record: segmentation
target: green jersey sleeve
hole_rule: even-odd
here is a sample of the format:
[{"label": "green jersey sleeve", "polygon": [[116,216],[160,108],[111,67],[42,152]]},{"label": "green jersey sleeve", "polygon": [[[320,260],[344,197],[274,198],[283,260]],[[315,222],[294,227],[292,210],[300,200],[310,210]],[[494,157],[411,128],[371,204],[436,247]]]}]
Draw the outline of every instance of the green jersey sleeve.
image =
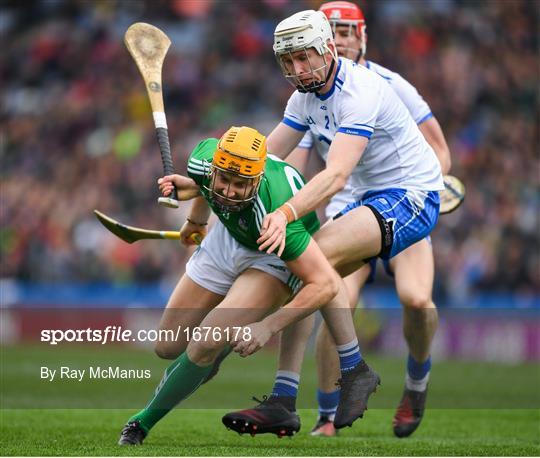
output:
[{"label": "green jersey sleeve", "polygon": [[319,229],[319,222],[315,213],[310,213],[304,217],[288,225],[286,231],[286,245],[281,257],[282,260],[289,261],[296,259],[305,251],[311,239],[311,235]]},{"label": "green jersey sleeve", "polygon": [[[287,201],[304,186],[305,181],[302,175],[293,167],[285,162],[280,160],[273,155],[269,155],[266,168],[264,181],[259,192],[259,196],[267,213],[273,212]],[[320,224],[315,212],[311,212],[296,221],[288,225],[286,229],[286,245],[281,257],[285,261],[290,261],[299,257],[306,249],[311,239],[311,235],[319,229]]]},{"label": "green jersey sleeve", "polygon": [[219,140],[214,138],[209,138],[199,143],[192,152],[188,160],[187,168],[188,176],[194,180],[199,186],[203,186],[203,185],[208,173],[208,167],[211,162]]}]

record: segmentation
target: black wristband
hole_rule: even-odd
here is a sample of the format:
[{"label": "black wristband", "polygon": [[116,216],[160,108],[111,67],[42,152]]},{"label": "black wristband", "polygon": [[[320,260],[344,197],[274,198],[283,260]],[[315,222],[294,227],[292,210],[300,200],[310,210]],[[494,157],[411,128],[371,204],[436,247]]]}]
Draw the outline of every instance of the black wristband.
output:
[{"label": "black wristband", "polygon": [[188,223],[199,226],[204,226],[208,225],[208,222],[203,223],[199,223],[192,220],[188,217],[187,216],[186,220]]}]

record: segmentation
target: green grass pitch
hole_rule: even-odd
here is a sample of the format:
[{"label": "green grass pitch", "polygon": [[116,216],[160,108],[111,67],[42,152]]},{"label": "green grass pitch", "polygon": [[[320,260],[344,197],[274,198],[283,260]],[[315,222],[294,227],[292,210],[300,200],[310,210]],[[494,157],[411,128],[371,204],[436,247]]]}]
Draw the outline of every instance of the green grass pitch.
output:
[{"label": "green grass pitch", "polygon": [[[451,361],[434,362],[427,413],[421,426],[411,438],[399,439],[392,436],[391,419],[402,388],[404,359],[369,356],[368,360],[382,376],[382,386],[370,401],[370,408],[364,418],[342,432],[338,438],[311,438],[308,433],[316,418],[314,389],[316,384],[313,357],[308,355],[302,376],[299,401],[302,429],[294,438],[279,439],[272,435],[252,437],[227,431],[221,423],[221,416],[229,410],[252,406],[251,395],[261,396],[270,390],[276,365],[275,353],[263,351],[245,360],[234,355],[226,360],[217,378],[200,389],[180,408],[176,409],[153,429],[142,447],[121,448],[116,445],[120,429],[130,415],[144,405],[167,363],[142,350],[114,348],[67,346],[52,349],[39,346],[2,347],[1,381],[0,451],[2,455],[134,456],[363,456],[510,455],[540,455],[540,411],[539,370],[536,364],[510,365]],[[152,369],[152,379],[143,381],[97,380],[48,382],[39,379],[39,366],[60,364],[82,367],[90,365],[114,365]]]}]

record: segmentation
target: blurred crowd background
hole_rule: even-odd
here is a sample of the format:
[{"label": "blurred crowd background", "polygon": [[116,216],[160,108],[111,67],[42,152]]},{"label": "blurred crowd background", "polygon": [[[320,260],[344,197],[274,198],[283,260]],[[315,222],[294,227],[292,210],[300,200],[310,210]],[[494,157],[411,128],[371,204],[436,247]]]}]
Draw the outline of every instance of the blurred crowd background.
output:
[{"label": "blurred crowd background", "polygon": [[[167,114],[175,167],[184,174],[189,151],[203,138],[220,135],[231,125],[252,125],[267,134],[279,120],[292,89],[281,75],[272,52],[273,29],[281,19],[301,9],[318,8],[321,2],[274,0],[199,0],[195,1],[133,0],[47,0],[23,2],[4,0],[0,11],[0,31],[4,45],[0,54],[1,92],[0,278],[44,283],[77,282],[111,282],[117,284],[175,281],[184,269],[187,252],[174,242],[151,241],[128,245],[105,232],[91,213],[95,207],[125,223],[149,228],[178,229],[188,206],[174,211],[157,206],[157,181],[162,169],[144,85],[121,39],[130,23],[144,21],[159,26],[173,41],[165,61],[163,81]],[[539,232],[540,189],[539,184],[539,3],[534,0],[497,0],[475,1],[445,0],[364,0],[359,3],[366,16],[369,39],[367,58],[402,74],[419,89],[442,125],[452,152],[452,173],[464,180],[468,195],[460,210],[441,218],[433,234],[436,263],[436,295],[465,299],[477,291],[503,291],[537,295],[540,291]]]}]

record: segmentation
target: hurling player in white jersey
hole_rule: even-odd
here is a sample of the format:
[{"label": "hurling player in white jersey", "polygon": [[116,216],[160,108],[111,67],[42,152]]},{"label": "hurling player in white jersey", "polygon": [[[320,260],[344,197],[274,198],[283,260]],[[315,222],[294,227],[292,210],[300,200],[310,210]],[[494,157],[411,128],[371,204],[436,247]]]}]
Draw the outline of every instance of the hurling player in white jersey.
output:
[{"label": "hurling player in white jersey", "polygon": [[[403,332],[409,348],[405,389],[393,422],[394,433],[399,437],[409,436],[416,429],[422,417],[430,365],[430,346],[437,327],[437,313],[432,298],[432,286],[434,275],[434,262],[429,237],[414,244],[390,260],[384,260],[384,269],[395,278],[397,292],[403,307]],[[437,155],[443,174],[448,174],[451,165],[450,152],[441,128],[429,106],[415,88],[400,75],[365,59],[367,39],[365,20],[362,10],[355,3],[336,1],[322,4],[319,10],[325,13],[332,27],[338,55],[352,60],[375,72],[385,79],[403,102],[422,133]],[[335,381],[339,376],[338,356],[329,333],[323,323],[318,332],[316,349],[319,384],[317,395],[319,406],[319,417],[311,435],[332,436],[336,434],[332,421],[339,398],[339,392],[335,386]],[[329,146],[325,140],[314,139],[312,132],[307,132],[299,145],[286,160],[301,170],[305,169],[310,151],[314,151],[326,162]],[[345,278],[352,310],[356,309],[360,288],[374,276],[377,261],[373,260]],[[349,180],[344,189],[333,197],[325,209],[326,217],[330,219],[355,200]],[[282,343],[282,348],[291,348],[285,337]],[[313,321],[313,316],[305,321]]]},{"label": "hurling player in white jersey", "polygon": [[[437,221],[439,213],[439,191],[444,188],[440,164],[433,150],[427,142],[406,107],[385,79],[363,66],[348,59],[338,58],[330,24],[324,13],[308,10],[295,14],[281,22],[275,30],[274,51],[285,77],[297,89],[290,98],[282,121],[268,137],[268,148],[276,156],[286,158],[309,130],[315,139],[329,144],[325,168],[283,206],[265,217],[261,230],[260,250],[281,252],[285,245],[285,229],[289,223],[324,204],[350,184],[354,202],[342,209],[333,221],[314,235],[325,255],[342,276],[350,274],[374,257],[389,260],[429,235]],[[286,354],[280,354],[280,368],[287,367],[293,372],[306,343],[302,333],[292,333]],[[360,380],[349,390],[375,389]],[[337,429],[350,425],[334,420]],[[424,366],[425,361],[417,361],[417,366]],[[423,279],[431,284],[432,279]]]}]

